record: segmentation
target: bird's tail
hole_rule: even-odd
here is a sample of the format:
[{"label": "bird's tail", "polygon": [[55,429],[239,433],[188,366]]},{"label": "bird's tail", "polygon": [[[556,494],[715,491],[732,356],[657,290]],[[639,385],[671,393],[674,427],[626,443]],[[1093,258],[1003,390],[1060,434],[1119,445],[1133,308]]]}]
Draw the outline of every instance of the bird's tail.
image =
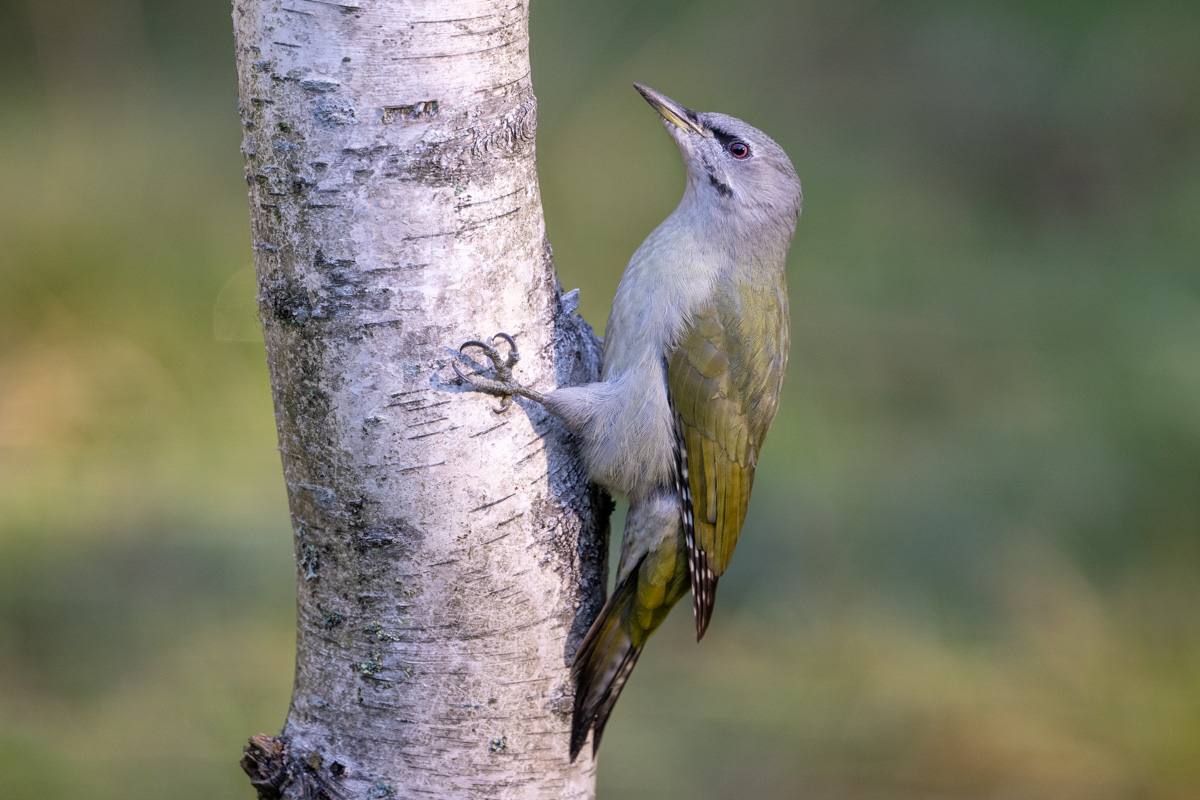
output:
[{"label": "bird's tail", "polygon": [[633,570],[616,589],[589,630],[575,657],[573,669],[576,690],[569,758],[574,761],[586,741],[589,730],[593,732],[593,753],[598,748],[604,727],[620,693],[642,650],[644,637],[641,644],[634,643],[631,617],[637,593],[637,570]]},{"label": "bird's tail", "polygon": [[576,687],[570,754],[573,761],[586,741],[589,730],[593,732],[593,754],[597,749],[608,718],[649,636],[661,623],[675,604],[687,593],[689,586],[686,546],[674,492],[664,492],[662,496],[631,506],[626,522],[625,547],[618,585],[589,630],[575,656],[572,672]]}]

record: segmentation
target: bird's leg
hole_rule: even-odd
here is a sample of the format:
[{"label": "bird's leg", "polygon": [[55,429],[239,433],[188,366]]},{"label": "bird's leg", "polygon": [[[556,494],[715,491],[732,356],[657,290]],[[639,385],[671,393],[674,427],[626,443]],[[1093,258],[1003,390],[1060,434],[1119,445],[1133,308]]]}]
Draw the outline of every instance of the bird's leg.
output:
[{"label": "bird's leg", "polygon": [[[522,396],[539,403],[543,403],[543,395],[516,382],[512,375],[513,368],[520,358],[516,343],[511,335],[501,332],[492,337],[488,342],[472,340],[463,343],[459,348],[459,353],[464,354],[468,348],[479,348],[491,362],[495,378],[483,376],[478,370],[478,365],[469,359],[461,359],[470,362],[477,370],[466,374],[460,369],[457,363],[452,362],[452,366],[458,377],[480,391],[500,397],[501,402],[495,413],[504,413],[511,405],[513,396]],[[509,348],[507,355],[502,355],[495,346],[498,339],[507,343]]]}]

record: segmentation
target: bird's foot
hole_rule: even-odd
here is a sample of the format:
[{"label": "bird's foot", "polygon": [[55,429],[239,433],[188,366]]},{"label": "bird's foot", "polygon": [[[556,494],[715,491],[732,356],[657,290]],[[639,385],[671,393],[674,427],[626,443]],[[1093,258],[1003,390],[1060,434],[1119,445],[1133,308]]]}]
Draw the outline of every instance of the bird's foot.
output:
[{"label": "bird's foot", "polygon": [[[493,336],[489,341],[471,340],[463,343],[459,348],[459,353],[465,355],[468,348],[476,348],[482,351],[491,362],[494,378],[484,376],[480,373],[478,364],[468,358],[459,359],[471,364],[476,370],[465,374],[456,363],[452,362],[452,366],[458,377],[478,390],[501,398],[500,406],[495,409],[495,413],[503,413],[511,406],[513,396],[522,396],[542,404],[543,398],[541,394],[518,383],[513,379],[512,370],[521,357],[512,335],[501,332]],[[499,340],[508,344],[508,352],[504,356],[495,346]]]}]

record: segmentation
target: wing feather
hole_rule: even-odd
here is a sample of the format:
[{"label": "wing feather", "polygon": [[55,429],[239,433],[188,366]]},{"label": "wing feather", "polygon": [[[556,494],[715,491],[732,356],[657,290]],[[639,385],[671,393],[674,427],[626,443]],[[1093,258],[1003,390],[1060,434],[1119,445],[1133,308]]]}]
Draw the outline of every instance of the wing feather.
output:
[{"label": "wing feather", "polygon": [[667,359],[665,374],[675,427],[676,473],[687,546],[697,638],[702,637],[711,617],[717,582],[729,563],[746,516],[757,456],[776,408],[787,354],[787,296],[774,288],[760,289],[743,284],[727,295],[715,295],[712,302],[695,313],[691,323]]}]

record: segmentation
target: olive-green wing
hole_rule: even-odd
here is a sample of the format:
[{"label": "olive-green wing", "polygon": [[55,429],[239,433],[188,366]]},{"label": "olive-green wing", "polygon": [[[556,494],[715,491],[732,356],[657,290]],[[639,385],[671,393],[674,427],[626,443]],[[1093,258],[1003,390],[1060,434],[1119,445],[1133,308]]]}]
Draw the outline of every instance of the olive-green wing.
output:
[{"label": "olive-green wing", "polygon": [[717,581],[729,564],[746,515],[758,454],[776,409],[788,350],[786,289],[782,287],[755,289],[744,285],[718,296],[694,315],[692,323],[667,359],[667,387],[675,417],[677,481],[689,560],[697,638],[702,637],[712,613]]}]

